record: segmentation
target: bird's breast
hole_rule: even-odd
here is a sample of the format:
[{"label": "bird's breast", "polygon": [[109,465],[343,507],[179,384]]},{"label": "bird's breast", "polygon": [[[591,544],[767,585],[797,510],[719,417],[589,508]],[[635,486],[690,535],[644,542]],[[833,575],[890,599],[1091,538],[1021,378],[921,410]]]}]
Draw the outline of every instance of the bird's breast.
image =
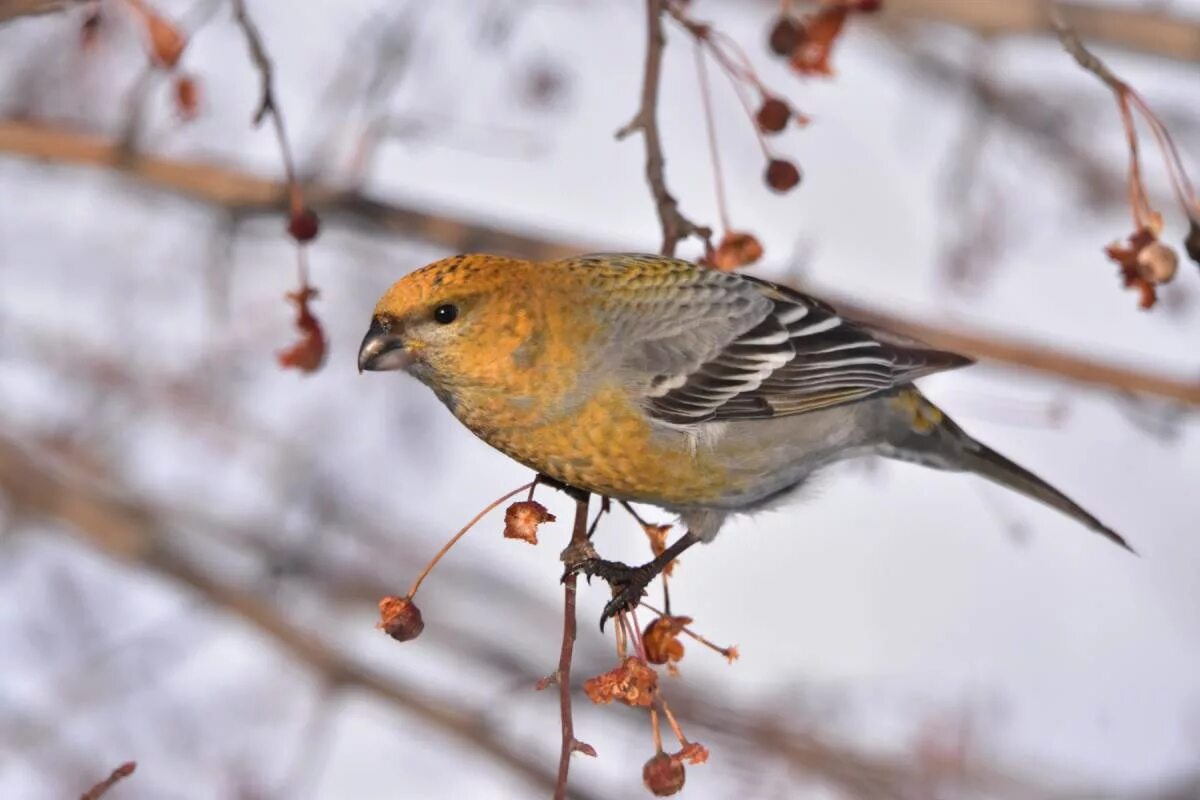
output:
[{"label": "bird's breast", "polygon": [[686,433],[653,424],[644,411],[620,386],[605,386],[590,392],[586,400],[551,414],[540,408],[541,416],[530,417],[512,408],[513,397],[507,401],[509,408],[502,414],[463,412],[462,404],[456,411],[461,421],[484,441],[518,461],[561,482],[610,497],[680,507],[714,502],[727,490],[725,469],[704,448],[696,448]]}]

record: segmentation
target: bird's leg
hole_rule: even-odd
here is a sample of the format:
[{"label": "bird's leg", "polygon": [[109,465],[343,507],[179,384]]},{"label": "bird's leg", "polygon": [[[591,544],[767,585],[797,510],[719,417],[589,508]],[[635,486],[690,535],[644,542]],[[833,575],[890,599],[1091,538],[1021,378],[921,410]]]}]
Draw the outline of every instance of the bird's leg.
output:
[{"label": "bird's leg", "polygon": [[588,491],[571,486],[562,482],[543,473],[538,473],[535,478],[535,485],[544,485],[554,489],[565,493],[577,502],[590,494]]},{"label": "bird's leg", "polygon": [[600,627],[603,632],[606,621],[622,611],[635,608],[640,601],[649,583],[663,571],[674,559],[699,540],[694,534],[687,532],[670,545],[664,552],[648,562],[636,567],[613,561],[597,558],[590,558],[568,566],[568,572],[581,572],[590,578],[596,576],[608,583],[613,591],[613,597],[605,607],[600,620]]}]

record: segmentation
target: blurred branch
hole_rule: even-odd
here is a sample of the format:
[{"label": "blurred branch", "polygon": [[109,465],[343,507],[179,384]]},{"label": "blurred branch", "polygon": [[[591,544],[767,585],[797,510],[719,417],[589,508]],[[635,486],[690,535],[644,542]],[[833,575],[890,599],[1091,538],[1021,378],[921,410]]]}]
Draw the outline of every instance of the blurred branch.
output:
[{"label": "blurred branch", "polygon": [[88,0],[0,0],[0,24],[25,16],[36,16],[60,12],[74,5],[80,5]]},{"label": "blurred branch", "polygon": [[[144,155],[123,156],[118,147],[103,137],[17,121],[0,121],[0,152],[61,164],[74,164],[114,169],[147,186],[223,207],[233,213],[264,213],[287,207],[287,185],[216,165]],[[824,296],[850,316],[924,340],[934,345],[995,362],[1108,389],[1160,397],[1191,406],[1200,406],[1200,381],[1180,379],[1077,357],[1040,345],[973,332],[950,329],[870,310],[835,296]],[[312,184],[304,189],[309,205],[325,213],[375,225],[387,231],[420,239],[455,252],[487,250],[538,260],[552,260],[590,249],[444,214],[393,204],[354,191]]]},{"label": "blurred branch", "polygon": [[883,5],[884,20],[903,18],[941,22],[969,28],[988,36],[1055,35],[1051,7],[1056,6],[1065,23],[1087,40],[1141,53],[1186,61],[1200,61],[1200,21],[1164,11],[1068,2],[1053,3],[1046,0],[888,0]]},{"label": "blurred branch", "polygon": [[81,796],[81,800],[99,800],[114,786],[125,778],[133,774],[136,769],[136,763],[131,761],[122,764],[113,770],[109,776],[95,785]]},{"label": "blurred branch", "polygon": [[[272,214],[288,208],[287,184],[218,165],[138,154],[124,154],[106,137],[16,120],[0,120],[0,152],[50,163],[81,165],[113,169],[143,185],[222,207],[234,215]],[[323,184],[304,185],[305,204],[326,216],[339,216],[381,228],[387,232],[419,239],[454,251],[487,250],[545,261],[577,254],[579,249],[535,236],[515,234],[498,227],[389,203],[354,190]]]},{"label": "blurred branch", "polygon": [[[71,476],[67,465],[50,463],[11,439],[0,437],[0,485],[15,513],[24,516],[44,517],[62,523],[93,548],[115,559],[143,566],[195,591],[212,604],[249,623],[323,678],[331,687],[364,691],[402,712],[421,718],[425,723],[465,742],[547,792],[555,786],[555,775],[540,764],[486,729],[477,715],[358,662],[315,635],[294,625],[270,604],[250,592],[219,579],[196,558],[179,548],[166,523],[150,509],[111,495],[94,482]],[[575,796],[588,797],[576,789]]]}]

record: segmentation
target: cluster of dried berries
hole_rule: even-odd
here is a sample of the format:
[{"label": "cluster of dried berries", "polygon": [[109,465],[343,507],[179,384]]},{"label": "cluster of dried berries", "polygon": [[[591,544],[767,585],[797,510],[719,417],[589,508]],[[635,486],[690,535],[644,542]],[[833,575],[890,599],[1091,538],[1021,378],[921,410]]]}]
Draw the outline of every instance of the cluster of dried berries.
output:
[{"label": "cluster of dried berries", "polygon": [[[176,109],[183,121],[189,121],[198,115],[200,103],[200,88],[196,78],[179,70],[178,65],[188,42],[187,37],[169,20],[144,0],[125,0],[125,4],[130,10],[144,31],[149,59],[153,66],[170,74],[173,81],[172,93]],[[95,44],[101,29],[103,18],[99,5],[91,9],[82,23],[81,34],[82,45],[87,48]]]},{"label": "cluster of dried berries", "polygon": [[[720,648],[689,629],[692,618],[659,613],[643,603],[644,607],[658,615],[643,631],[639,631],[634,611],[619,613],[615,627],[618,662],[613,669],[583,681],[584,693],[596,704],[618,703],[649,712],[655,753],[643,767],[643,782],[654,796],[669,796],[681,791],[686,777],[685,765],[697,765],[708,761],[709,751],[702,745],[687,739],[665,699],[655,665],[666,665],[669,675],[678,676],[677,664],[683,657],[685,651],[679,635],[687,635],[726,657],[731,663],[738,657],[737,648]],[[555,520],[554,515],[532,498],[536,481],[517,488],[494,501],[478,513],[446,543],[424,568],[405,595],[384,597],[379,603],[380,619],[377,626],[399,642],[412,641],[425,630],[422,615],[414,600],[422,582],[446,552],[487,514],[521,492],[529,491],[527,499],[511,503],[506,509],[503,536],[536,544],[538,526]],[[652,552],[662,553],[669,525],[655,525],[642,520],[630,506],[625,505],[646,531]],[[662,719],[679,742],[679,751],[665,752],[662,742]],[[593,756],[597,754],[589,745],[576,741],[572,749]],[[549,676],[538,683],[537,689],[544,689],[558,678]]]},{"label": "cluster of dried berries", "polygon": [[777,19],[771,30],[768,41],[770,49],[777,55],[788,59],[791,67],[801,75],[831,76],[833,72],[830,62],[833,46],[843,30],[847,17],[852,13],[868,13],[878,11],[882,5],[881,0],[823,0],[817,10],[798,18],[788,12],[789,3],[785,3],[784,13]]},{"label": "cluster of dried berries", "polygon": [[1177,148],[1165,125],[1136,90],[1116,75],[1085,46],[1073,29],[1058,21],[1056,25],[1063,46],[1082,68],[1093,74],[1113,91],[1124,129],[1129,156],[1127,192],[1135,229],[1125,243],[1114,243],[1105,248],[1106,255],[1118,265],[1124,286],[1138,291],[1140,308],[1149,309],[1157,302],[1157,287],[1172,281],[1179,265],[1176,250],[1158,240],[1164,228],[1162,215],[1150,205],[1141,170],[1139,141],[1134,111],[1138,112],[1153,134],[1165,164],[1174,196],[1189,223],[1189,228],[1183,242],[1186,253],[1200,265],[1200,200],[1184,168]]},{"label": "cluster of dried berries", "polygon": [[1157,302],[1157,288],[1173,280],[1177,272],[1178,256],[1174,248],[1160,241],[1163,228],[1162,215],[1150,205],[1141,170],[1138,137],[1132,111],[1135,107],[1147,122],[1155,136],[1165,161],[1175,197],[1189,222],[1189,229],[1184,241],[1185,250],[1196,263],[1200,265],[1200,203],[1190,180],[1184,169],[1178,152],[1166,128],[1136,91],[1122,82],[1116,82],[1114,89],[1126,134],[1130,157],[1128,177],[1128,200],[1135,228],[1124,243],[1113,243],[1105,248],[1106,255],[1119,266],[1123,285],[1138,291],[1140,308],[1149,309]]},{"label": "cluster of dried berries", "polygon": [[[720,648],[689,629],[692,618],[659,612],[643,602],[642,606],[658,616],[639,632],[635,612],[618,613],[615,628],[618,663],[613,669],[585,681],[583,690],[594,703],[605,704],[617,701],[631,707],[648,709],[655,753],[643,766],[643,783],[653,795],[663,797],[676,794],[683,788],[686,777],[685,764],[698,765],[708,761],[709,751],[703,745],[688,740],[671,711],[653,665],[665,665],[670,676],[678,676],[677,664],[684,656],[684,647],[678,638],[684,633],[733,661],[739,656],[736,647]],[[649,537],[651,550],[657,555],[663,551],[669,526],[652,524],[640,518],[631,506],[625,505]],[[661,723],[664,719],[681,746],[675,753],[666,752],[663,747]],[[675,565],[673,561],[663,573],[664,581]]]},{"label": "cluster of dried berries", "polygon": [[296,326],[301,335],[300,339],[278,354],[277,359],[280,366],[286,369],[296,369],[304,373],[314,373],[324,364],[328,344],[319,320],[309,309],[308,301],[317,297],[318,291],[308,284],[306,255],[303,247],[317,237],[320,229],[320,221],[317,213],[306,205],[301,191],[294,181],[289,185],[289,210],[287,232],[297,244],[297,253],[300,287],[296,292],[288,293],[285,297],[297,305]]},{"label": "cluster of dried berries", "polygon": [[743,50],[729,37],[709,24],[697,21],[688,16],[685,2],[678,0],[666,4],[668,13],[696,42],[696,63],[714,172],[718,208],[724,233],[717,247],[706,254],[705,262],[718,269],[730,270],[756,263],[763,255],[762,245],[751,233],[735,229],[731,224],[725,202],[724,183],[716,140],[705,58],[711,58],[731,83],[753,127],[766,161],[763,180],[770,189],[778,193],[788,192],[801,183],[801,171],[795,163],[774,153],[766,138],[783,132],[791,120],[801,126],[808,124],[808,117],[797,112],[780,96],[766,87]]},{"label": "cluster of dried berries", "polygon": [[[687,739],[670,709],[659,685],[657,673],[647,662],[652,659],[649,641],[639,636],[631,620],[632,614],[621,613],[617,626],[618,652],[621,659],[617,667],[584,682],[584,691],[595,704],[605,704],[618,701],[632,707],[648,709],[655,752],[643,767],[643,783],[652,794],[660,797],[674,795],[682,789],[686,778],[685,763],[696,765],[708,761],[709,751],[702,745]],[[680,750],[670,754],[663,749],[660,716],[665,719],[680,744]],[[640,655],[629,655],[626,650],[629,640],[633,640]]]}]

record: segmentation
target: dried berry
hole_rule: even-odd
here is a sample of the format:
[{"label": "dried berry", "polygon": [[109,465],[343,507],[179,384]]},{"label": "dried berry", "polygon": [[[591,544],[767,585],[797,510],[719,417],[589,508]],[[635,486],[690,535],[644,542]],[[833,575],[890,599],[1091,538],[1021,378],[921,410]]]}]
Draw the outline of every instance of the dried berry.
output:
[{"label": "dried berry", "polygon": [[789,56],[803,38],[803,29],[791,16],[780,16],[772,27],[769,37],[769,48],[776,54],[783,57]]},{"label": "dried berry", "polygon": [[849,8],[843,5],[822,5],[819,10],[805,17],[803,25],[805,34],[799,45],[791,51],[790,66],[802,75],[831,75],[833,71],[830,62],[833,45],[841,34]]},{"label": "dried berry", "polygon": [[682,761],[663,752],[659,752],[646,763],[643,768],[643,778],[645,786],[654,795],[660,797],[670,796],[677,793],[683,788],[686,776]]},{"label": "dried berry", "polygon": [[292,210],[287,228],[288,233],[297,241],[303,243],[313,240],[319,234],[319,218],[313,210],[307,207]]},{"label": "dried berry", "polygon": [[81,41],[81,45],[86,49],[94,46],[99,36],[103,20],[101,13],[98,7],[92,9],[84,19],[80,29]]},{"label": "dried berry", "polygon": [[415,639],[422,633],[424,625],[420,610],[409,597],[388,596],[379,601],[380,621],[377,626],[394,639],[400,642],[405,642]]},{"label": "dried berry", "polygon": [[1157,237],[1161,229],[1161,217],[1155,214],[1148,219],[1147,224],[1137,230],[1129,236],[1126,244],[1114,243],[1105,249],[1107,256],[1120,266],[1122,280],[1125,287],[1139,291],[1139,307],[1144,310],[1152,307],[1157,301],[1155,282],[1148,278],[1142,264],[1142,253],[1159,242]]},{"label": "dried berry", "polygon": [[297,313],[295,324],[302,338],[283,351],[277,354],[277,359],[281,367],[297,369],[306,373],[312,373],[319,369],[323,363],[328,348],[321,324],[309,307],[309,302],[318,296],[317,290],[305,285],[299,291],[286,295],[287,299],[296,305]]},{"label": "dried berry", "polygon": [[200,95],[198,83],[193,77],[186,75],[181,75],[174,81],[174,92],[176,107],[181,118],[185,120],[194,119],[198,114]]},{"label": "dried berry", "polygon": [[556,517],[552,514],[541,504],[535,501],[522,501],[511,504],[506,511],[505,518],[505,525],[503,533],[504,538],[519,539],[534,545],[538,544],[537,533],[538,526],[543,523],[556,521]]},{"label": "dried berry", "polygon": [[792,112],[786,102],[778,98],[770,97],[764,100],[756,115],[756,121],[760,129],[765,133],[777,133],[785,129]]},{"label": "dried berry", "polygon": [[590,678],[584,682],[584,690],[593,703],[604,704],[617,700],[631,706],[650,707],[657,687],[657,673],[641,659],[635,656],[626,656],[618,666],[608,672]]},{"label": "dried berry", "polygon": [[770,188],[779,193],[787,192],[799,184],[801,177],[798,167],[790,161],[783,159],[772,159],[769,163],[765,175],[765,181]]},{"label": "dried berry", "polygon": [[725,234],[711,260],[712,265],[718,269],[728,271],[757,262],[763,256],[763,247],[756,237],[746,232],[730,231]]},{"label": "dried berry", "polygon": [[684,627],[692,623],[692,618],[684,616],[661,616],[649,623],[642,634],[647,661],[652,664],[667,665],[669,669],[674,670],[673,664],[681,660],[684,654],[684,647],[678,638]]},{"label": "dried berry", "polygon": [[1161,284],[1169,282],[1173,279],[1177,271],[1178,257],[1174,249],[1156,240],[1140,251],[1137,255],[1137,263],[1139,274],[1153,284]]},{"label": "dried berry", "polygon": [[160,16],[151,12],[147,14],[145,21],[150,40],[151,57],[156,64],[167,69],[174,68],[178,62],[186,45],[186,40],[176,27]]},{"label": "dried berry", "polygon": [[[642,527],[650,541],[651,551],[656,557],[664,553],[667,547],[667,535],[672,526],[643,523]],[[678,563],[678,559],[673,559],[662,571],[663,575],[669,577],[673,575],[674,569]]]},{"label": "dried berry", "polygon": [[674,754],[676,759],[695,765],[706,763],[708,761],[710,754],[707,748],[703,745],[697,742],[688,742],[678,753]]}]

